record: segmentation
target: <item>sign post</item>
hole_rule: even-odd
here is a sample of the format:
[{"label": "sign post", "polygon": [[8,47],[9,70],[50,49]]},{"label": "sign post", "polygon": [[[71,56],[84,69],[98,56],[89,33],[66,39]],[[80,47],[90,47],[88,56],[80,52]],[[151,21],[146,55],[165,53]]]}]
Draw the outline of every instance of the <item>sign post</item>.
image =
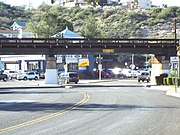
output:
[{"label": "sign post", "polygon": [[175,92],[177,92],[177,70],[178,66],[177,68],[179,61],[179,57],[170,57],[170,62],[172,63],[173,67],[175,80],[174,81],[175,88]]}]

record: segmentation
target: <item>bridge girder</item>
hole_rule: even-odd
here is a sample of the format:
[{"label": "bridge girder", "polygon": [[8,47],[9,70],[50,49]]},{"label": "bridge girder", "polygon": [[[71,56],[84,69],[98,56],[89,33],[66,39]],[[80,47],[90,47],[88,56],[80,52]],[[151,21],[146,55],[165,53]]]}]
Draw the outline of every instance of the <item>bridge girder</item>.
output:
[{"label": "bridge girder", "polygon": [[16,38],[0,38],[0,55],[17,55],[38,54],[50,55],[59,54],[82,54],[91,53],[104,54],[103,50],[114,49],[113,54],[117,54],[121,52],[127,52],[147,54],[163,55],[168,57],[176,54],[176,49],[179,45],[179,39],[125,39],[119,39],[101,38],[97,38],[91,39],[81,38],[77,39],[73,38],[64,39],[60,38],[24,38],[20,39]]}]

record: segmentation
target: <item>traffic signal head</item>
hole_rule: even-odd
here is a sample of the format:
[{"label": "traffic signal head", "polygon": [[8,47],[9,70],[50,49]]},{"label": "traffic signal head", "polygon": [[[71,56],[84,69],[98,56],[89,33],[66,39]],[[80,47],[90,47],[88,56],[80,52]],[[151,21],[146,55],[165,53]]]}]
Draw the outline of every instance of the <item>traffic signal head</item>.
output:
[{"label": "traffic signal head", "polygon": [[51,0],[52,5],[54,2],[55,4],[55,0]]}]

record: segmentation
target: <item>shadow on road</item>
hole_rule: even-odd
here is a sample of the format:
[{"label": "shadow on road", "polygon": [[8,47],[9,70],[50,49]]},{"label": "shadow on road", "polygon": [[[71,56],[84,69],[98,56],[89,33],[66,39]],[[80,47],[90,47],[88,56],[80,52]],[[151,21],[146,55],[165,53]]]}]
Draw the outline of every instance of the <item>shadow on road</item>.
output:
[{"label": "shadow on road", "polygon": [[[20,102],[22,103],[16,102],[0,102],[0,111],[27,111],[31,112],[44,111],[60,111],[72,106],[76,104],[74,103],[47,103],[29,102]],[[148,111],[148,109],[167,109],[180,108],[180,106],[160,106],[150,106],[131,104],[84,104],[86,105],[82,105],[72,110],[75,111],[119,111],[135,109],[141,109]]]}]

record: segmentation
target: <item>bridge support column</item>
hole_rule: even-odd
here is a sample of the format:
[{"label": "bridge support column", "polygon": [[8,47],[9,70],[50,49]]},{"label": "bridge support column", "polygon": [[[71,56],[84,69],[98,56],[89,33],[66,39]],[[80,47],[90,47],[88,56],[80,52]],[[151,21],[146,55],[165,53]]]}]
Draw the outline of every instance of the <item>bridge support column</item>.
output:
[{"label": "bridge support column", "polygon": [[154,84],[156,83],[155,77],[158,76],[163,73],[167,73],[169,76],[170,74],[169,60],[167,60],[166,61],[165,56],[152,56],[151,59],[152,66],[151,75],[151,83],[155,83]]},{"label": "bridge support column", "polygon": [[46,65],[45,80],[45,84],[58,84],[58,73],[56,59],[55,57],[47,57]]}]

